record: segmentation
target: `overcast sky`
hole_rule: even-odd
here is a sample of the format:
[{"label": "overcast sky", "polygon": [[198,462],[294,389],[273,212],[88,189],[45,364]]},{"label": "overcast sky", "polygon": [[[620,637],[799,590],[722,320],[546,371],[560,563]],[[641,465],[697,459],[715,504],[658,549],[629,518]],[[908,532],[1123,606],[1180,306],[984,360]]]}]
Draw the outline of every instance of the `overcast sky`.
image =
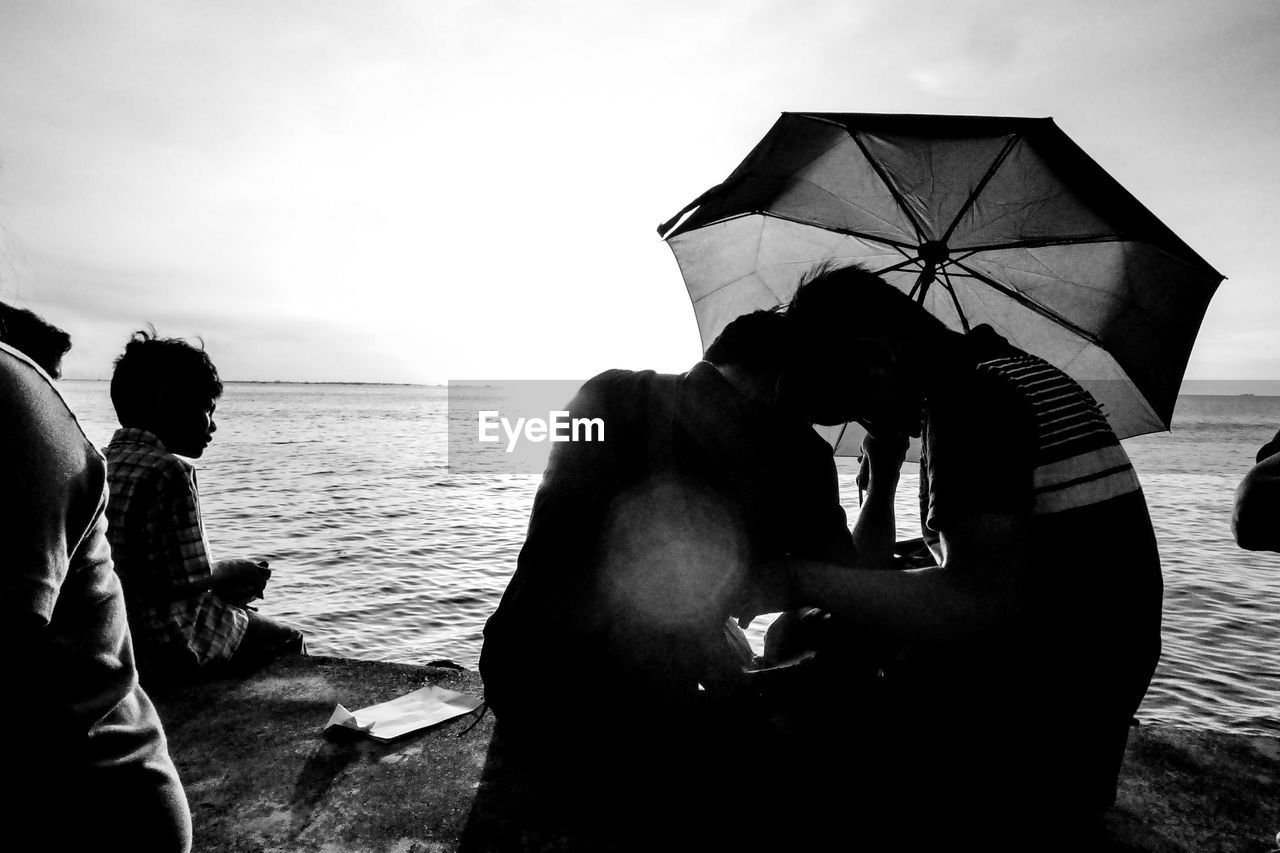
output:
[{"label": "overcast sky", "polygon": [[1047,115],[1227,278],[1211,307],[1186,375],[1193,378],[1280,378],[1280,276],[1273,258],[1280,245],[1280,3],[1263,0],[887,2],[795,2],[390,0],[207,2],[6,0],[0,6],[0,297],[38,311],[74,334],[67,376],[104,378],[130,331],[152,321],[163,335],[202,335],[226,379],[421,382],[474,378],[579,378],[609,367],[685,370],[701,353],[697,329],[677,266],[654,227],[733,169],[784,110]]}]

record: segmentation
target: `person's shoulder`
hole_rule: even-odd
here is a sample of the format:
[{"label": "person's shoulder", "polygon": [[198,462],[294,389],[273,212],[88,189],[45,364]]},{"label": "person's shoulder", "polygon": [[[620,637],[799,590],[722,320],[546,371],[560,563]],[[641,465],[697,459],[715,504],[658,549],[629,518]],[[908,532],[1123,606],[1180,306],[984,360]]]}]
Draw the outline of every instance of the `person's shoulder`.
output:
[{"label": "person's shoulder", "polygon": [[0,342],[0,395],[6,400],[5,417],[0,420],[0,433],[12,439],[15,446],[31,448],[40,447],[48,450],[59,447],[74,455],[86,454],[92,457],[98,453],[85,434],[76,416],[48,375],[22,352]]},{"label": "person's shoulder", "polygon": [[655,380],[663,375],[651,370],[610,369],[597,374],[582,385],[576,398],[579,404],[600,405],[623,405],[637,400],[650,388]]},{"label": "person's shoulder", "polygon": [[104,451],[112,478],[121,478],[162,482],[187,480],[191,464],[165,449],[150,433],[135,429],[119,429]]},{"label": "person's shoulder", "polygon": [[652,370],[633,370],[616,368],[607,370],[597,374],[587,381],[582,387],[599,390],[617,388],[628,388],[646,384],[659,374]]},{"label": "person's shoulder", "polygon": [[968,419],[979,418],[1002,419],[1012,411],[1022,411],[1025,405],[1015,383],[1002,371],[1000,361],[987,359],[983,361],[960,361],[947,364],[945,379],[935,384],[935,389],[929,396],[927,408],[932,415],[955,413]]}]

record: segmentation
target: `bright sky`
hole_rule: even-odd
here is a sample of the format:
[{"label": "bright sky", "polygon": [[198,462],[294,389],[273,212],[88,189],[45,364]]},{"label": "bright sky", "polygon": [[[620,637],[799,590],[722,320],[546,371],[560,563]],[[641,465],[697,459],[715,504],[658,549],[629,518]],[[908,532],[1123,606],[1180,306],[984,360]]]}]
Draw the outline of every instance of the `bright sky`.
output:
[{"label": "bright sky", "polygon": [[104,377],[132,330],[152,321],[164,335],[202,335],[225,379],[444,382],[450,379],[581,378],[610,367],[685,370],[701,353],[696,326],[676,263],[654,227],[733,169],[784,110],[1053,116],[1060,127],[1227,278],[1211,307],[1186,375],[1192,378],[1280,378],[1280,156],[1280,3],[1263,0],[1069,0],[1034,4],[1019,0],[716,1],[270,0],[68,2],[7,0],[0,7],[0,297],[40,312],[74,334],[68,377]]}]

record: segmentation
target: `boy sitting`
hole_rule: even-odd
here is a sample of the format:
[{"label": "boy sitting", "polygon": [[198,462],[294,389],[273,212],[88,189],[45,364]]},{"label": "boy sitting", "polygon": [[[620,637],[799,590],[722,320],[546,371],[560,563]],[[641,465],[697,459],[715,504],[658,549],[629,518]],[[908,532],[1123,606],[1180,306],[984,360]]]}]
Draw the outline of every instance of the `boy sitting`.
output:
[{"label": "boy sitting", "polygon": [[179,457],[201,458],[216,429],[213,417],[223,386],[208,354],[182,340],[159,338],[153,332],[136,332],[115,364],[110,393],[120,424],[105,452],[109,468],[108,536],[124,591],[141,674],[144,679],[185,677],[231,669],[244,672],[285,653],[305,653],[303,636],[299,630],[259,615],[248,603],[261,596],[270,574],[266,560],[211,560],[203,527],[194,465]]}]

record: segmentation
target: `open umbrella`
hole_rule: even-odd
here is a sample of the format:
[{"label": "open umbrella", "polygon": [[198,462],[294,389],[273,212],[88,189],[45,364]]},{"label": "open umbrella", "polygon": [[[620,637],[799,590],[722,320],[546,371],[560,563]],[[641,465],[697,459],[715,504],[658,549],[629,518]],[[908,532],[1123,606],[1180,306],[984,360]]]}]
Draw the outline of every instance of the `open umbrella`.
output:
[{"label": "open umbrella", "polygon": [[[658,229],[675,254],[694,306],[704,347],[737,315],[788,302],[802,277],[816,262],[862,263],[914,298],[953,329],[962,330],[987,322],[1013,344],[1063,369],[1094,394],[1120,438],[1168,429],[1183,373],[1207,305],[1222,277],[1069,139],[1050,119],[872,114],[785,113],[727,180],[707,191]],[[860,430],[833,437],[838,453],[858,453]]]}]

